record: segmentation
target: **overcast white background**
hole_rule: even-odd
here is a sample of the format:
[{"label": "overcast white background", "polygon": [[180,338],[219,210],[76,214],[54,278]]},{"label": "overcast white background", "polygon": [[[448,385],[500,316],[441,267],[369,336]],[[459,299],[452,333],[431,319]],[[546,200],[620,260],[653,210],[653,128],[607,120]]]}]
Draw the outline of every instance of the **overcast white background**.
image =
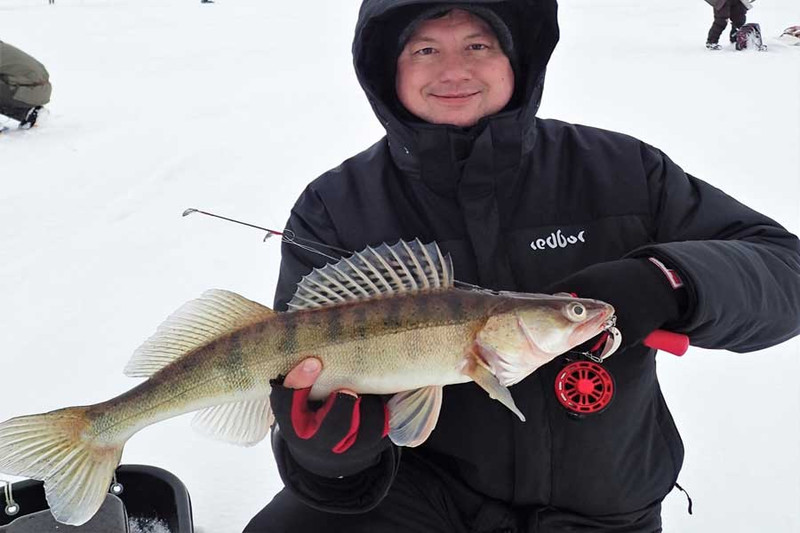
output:
[{"label": "overcast white background", "polygon": [[[188,0],[55,0],[0,0],[0,38],[38,57],[50,71],[54,88],[49,121],[33,131],[0,135],[0,419],[104,400],[122,392],[136,383],[121,374],[128,357],[171,311],[210,288],[226,288],[270,305],[279,265],[279,242],[262,243],[260,232],[199,216],[181,218],[184,208],[195,207],[280,229],[304,184],[384,135],[352,73],[350,47],[359,1],[350,0],[293,2],[221,0],[211,6]],[[629,133],[660,148],[685,169],[800,233],[800,47],[787,47],[775,39],[786,26],[800,24],[797,0],[761,0],[748,17],[762,26],[769,52],[706,51],[704,45],[712,10],[704,1],[564,0],[560,8],[562,36],[550,66],[540,115]],[[687,447],[685,465],[679,481],[694,498],[694,516],[686,515],[686,498],[676,490],[663,502],[666,532],[800,532],[800,345],[796,340],[749,355],[691,349],[683,359],[659,354],[661,384]],[[122,462],[153,464],[172,471],[186,483],[192,496],[196,527],[200,533],[237,533],[281,486],[267,442],[244,450],[193,434],[186,416],[145,429],[128,443]]]}]

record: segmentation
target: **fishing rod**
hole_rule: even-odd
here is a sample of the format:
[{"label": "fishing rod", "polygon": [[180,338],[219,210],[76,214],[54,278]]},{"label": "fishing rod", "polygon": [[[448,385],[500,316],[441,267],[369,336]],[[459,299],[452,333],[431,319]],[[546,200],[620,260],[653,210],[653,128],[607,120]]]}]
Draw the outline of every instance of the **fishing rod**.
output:
[{"label": "fishing rod", "polygon": [[238,220],[209,212],[194,208],[187,208],[181,216],[185,217],[194,213],[198,213],[256,229],[266,232],[262,242],[265,242],[273,236],[280,236],[282,242],[284,242],[295,245],[307,251],[321,255],[331,260],[337,261],[339,258],[326,254],[312,246],[324,247],[339,252],[346,254],[351,254],[354,252],[316,241],[299,237],[290,229],[286,229],[282,232]]},{"label": "fishing rod", "polygon": [[[603,366],[603,361],[615,352],[621,342],[621,333],[612,325],[589,352],[577,352],[583,359],[567,363],[557,374],[554,385],[555,394],[559,402],[569,414],[577,418],[601,412],[607,408],[615,394],[615,386],[613,377]],[[274,236],[280,236],[282,241],[299,247],[307,251],[321,255],[336,262],[339,258],[330,256],[315,247],[323,247],[345,254],[353,254],[354,252],[309,239],[297,237],[293,231],[287,229],[282,232],[190,207],[183,212],[183,216],[198,213],[267,232],[262,242]],[[644,345],[653,349],[665,351],[678,356],[684,355],[689,346],[689,338],[685,335],[663,330],[657,330],[650,333],[643,341]],[[483,290],[470,284],[462,285]]]}]

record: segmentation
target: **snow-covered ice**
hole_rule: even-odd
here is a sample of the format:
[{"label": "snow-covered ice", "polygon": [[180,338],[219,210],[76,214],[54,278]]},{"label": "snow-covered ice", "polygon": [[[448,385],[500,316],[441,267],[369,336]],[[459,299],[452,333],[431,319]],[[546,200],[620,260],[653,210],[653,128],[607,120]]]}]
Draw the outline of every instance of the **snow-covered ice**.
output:
[{"label": "snow-covered ice", "polygon": [[[54,88],[49,121],[40,128],[0,137],[0,419],[104,400],[135,384],[121,373],[129,355],[169,313],[210,287],[231,289],[259,302],[271,303],[279,262],[278,242],[263,243],[259,232],[200,216],[181,218],[184,208],[195,207],[280,229],[293,202],[308,181],[376,141],[383,133],[353,75],[350,47],[359,1],[299,2],[164,0],[57,0],[55,5],[27,0],[0,0],[0,38],[34,55],[50,69]],[[800,233],[800,49],[776,40],[785,27],[799,23],[796,0],[758,1],[748,19],[760,23],[769,52],[706,51],[703,43],[713,16],[706,2],[642,2],[635,0],[565,0],[560,4],[562,37],[551,63],[540,115],[626,132],[659,147],[685,169]],[[694,499],[694,516],[687,516],[685,496],[675,490],[664,502],[665,531],[689,532],[800,531],[800,352],[795,340],[748,356],[692,348],[684,358],[659,355],[661,384],[688,450],[680,481]],[[281,486],[267,442],[243,450],[193,434],[186,416],[145,429],[129,442],[122,461],[157,465],[178,475],[191,492],[196,528],[201,533],[237,533]]]},{"label": "snow-covered ice", "polygon": [[129,520],[129,525],[130,533],[172,533],[169,528],[168,524],[163,520],[157,520],[137,519],[133,518]]}]

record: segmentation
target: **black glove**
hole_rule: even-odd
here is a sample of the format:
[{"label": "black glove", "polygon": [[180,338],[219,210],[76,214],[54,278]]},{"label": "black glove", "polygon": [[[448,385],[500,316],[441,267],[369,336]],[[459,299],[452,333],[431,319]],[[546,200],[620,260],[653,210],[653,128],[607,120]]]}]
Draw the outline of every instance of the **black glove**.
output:
[{"label": "black glove", "polygon": [[549,286],[544,292],[552,294],[560,292],[575,293],[578,297],[602,300],[614,306],[617,319],[616,326],[622,334],[622,342],[618,350],[621,351],[633,345],[641,343],[650,333],[680,319],[685,311],[687,296],[684,288],[673,288],[665,274],[647,258],[627,258],[618,260],[591,265]]},{"label": "black glove", "polygon": [[330,478],[352,475],[367,469],[379,462],[382,452],[391,446],[388,437],[388,414],[383,397],[375,395],[354,396],[342,392],[332,393],[324,403],[318,402],[308,403],[309,389],[291,389],[283,387],[278,381],[273,381],[270,397],[270,402],[279,430],[279,434],[284,440],[291,455],[300,466],[317,475]]}]

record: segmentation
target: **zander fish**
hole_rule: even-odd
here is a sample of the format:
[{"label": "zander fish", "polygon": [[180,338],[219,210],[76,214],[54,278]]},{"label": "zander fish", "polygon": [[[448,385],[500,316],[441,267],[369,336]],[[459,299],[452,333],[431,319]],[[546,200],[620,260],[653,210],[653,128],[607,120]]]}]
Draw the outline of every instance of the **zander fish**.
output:
[{"label": "zander fish", "polygon": [[173,313],[134,354],[124,373],[149,379],[117,397],[95,405],[66,408],[39,415],[17,417],[0,424],[0,472],[43,480],[48,503],[57,521],[78,526],[89,520],[102,504],[126,441],[136,432],[153,423],[199,409],[192,425],[209,435],[242,445],[252,445],[264,438],[273,420],[269,404],[270,381],[287,372],[305,357],[317,356],[324,367],[309,396],[317,400],[342,387],[361,393],[393,395],[388,402],[391,441],[402,446],[416,446],[424,442],[436,426],[445,385],[474,381],[524,421],[507,388],[559,355],[612,327],[614,310],[608,303],[573,297],[491,291],[455,282],[450,256],[443,256],[436,243],[424,245],[417,240],[367,249],[310,273],[299,283],[288,312],[280,313],[228,291],[210,290]]}]

